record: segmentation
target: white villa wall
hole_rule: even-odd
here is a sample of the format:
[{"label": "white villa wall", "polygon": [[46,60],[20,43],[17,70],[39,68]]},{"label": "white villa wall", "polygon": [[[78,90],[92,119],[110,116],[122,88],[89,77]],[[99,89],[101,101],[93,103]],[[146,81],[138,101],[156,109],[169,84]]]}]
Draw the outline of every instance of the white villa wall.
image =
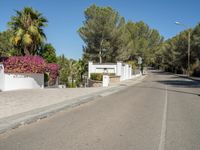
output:
[{"label": "white villa wall", "polygon": [[88,76],[90,79],[90,74],[93,73],[114,73],[118,76],[120,76],[120,81],[127,80],[127,79],[131,79],[132,77],[132,70],[131,66],[127,64],[123,64],[122,62],[118,62],[115,64],[93,64],[93,62],[89,62],[88,65]]},{"label": "white villa wall", "polygon": [[0,91],[21,90],[19,89],[32,89],[43,88],[44,86],[44,74],[30,73],[32,74],[22,73],[6,73],[4,72],[4,68],[2,64],[0,64]]},{"label": "white villa wall", "polygon": [[130,69],[129,65],[127,65],[127,71],[126,75],[127,73],[127,78],[130,79],[129,73]]},{"label": "white villa wall", "polygon": [[[94,73],[104,73],[106,71],[106,73],[116,73],[116,65],[94,65],[96,66],[92,69],[96,72]],[[105,69],[106,67],[106,70]]]},{"label": "white villa wall", "polygon": [[126,73],[125,70],[125,65],[122,65],[122,68],[120,80],[121,81],[125,80]]},{"label": "white villa wall", "polygon": [[0,91],[3,91],[4,89],[4,69],[3,64],[0,64]]},{"label": "white villa wall", "polygon": [[117,65],[115,64],[93,64],[93,62],[89,62],[88,65],[88,76],[90,79],[90,74],[93,73],[115,73],[116,74],[117,69]]},{"label": "white villa wall", "polygon": [[117,70],[116,74],[117,76],[121,76],[122,74],[122,63],[121,62],[117,62]]},{"label": "white villa wall", "polygon": [[17,90],[22,89],[34,89],[43,88],[44,86],[44,75],[42,74],[26,74],[16,73],[14,74],[5,74],[4,83],[4,89],[3,91]]}]

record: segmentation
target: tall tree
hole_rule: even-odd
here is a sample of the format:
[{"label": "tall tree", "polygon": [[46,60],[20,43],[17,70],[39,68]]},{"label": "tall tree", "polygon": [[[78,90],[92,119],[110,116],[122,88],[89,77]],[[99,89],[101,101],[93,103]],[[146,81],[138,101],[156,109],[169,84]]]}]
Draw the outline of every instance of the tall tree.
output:
[{"label": "tall tree", "polygon": [[68,85],[68,75],[69,77],[68,68],[68,59],[66,59],[64,55],[62,55],[57,58],[57,62],[59,65],[59,83],[62,84]]},{"label": "tall tree", "polygon": [[106,60],[104,60],[108,53],[111,48],[110,42],[113,35],[117,28],[120,26],[123,19],[118,13],[110,7],[99,7],[95,5],[93,5],[86,9],[85,14],[85,20],[82,27],[78,30],[79,33],[81,37],[85,43],[84,50],[84,57],[88,57],[88,59],[91,59],[95,61],[99,61],[101,63]]},{"label": "tall tree", "polygon": [[191,56],[195,59],[198,60],[196,59],[200,60],[200,22],[193,30],[191,39],[192,45],[192,50],[191,48],[192,52]]},{"label": "tall tree", "polygon": [[11,39],[12,35],[12,32],[9,30],[7,30],[1,33],[0,34],[0,56],[6,56],[17,55],[17,51],[14,50],[14,47],[10,39]]},{"label": "tall tree", "polygon": [[87,9],[86,8],[85,15],[85,20],[82,27],[78,30],[81,37],[85,43],[84,49],[84,58],[98,62],[106,62],[127,61],[132,61],[136,60],[139,56],[143,58],[145,64],[151,64],[155,62],[155,53],[159,48],[162,44],[163,38],[156,29],[151,29],[148,25],[141,21],[135,23],[130,21],[126,23],[124,18],[120,16],[118,12],[109,7],[100,7],[93,5]]},{"label": "tall tree", "polygon": [[128,60],[136,60],[139,56],[143,58],[144,63],[147,65],[154,63],[155,59],[155,52],[158,51],[163,42],[163,38],[156,29],[152,29],[146,24],[142,21],[134,23],[135,22],[130,21],[126,23],[126,28],[129,34],[129,40],[130,46],[129,51],[125,51],[126,55]]},{"label": "tall tree", "polygon": [[46,44],[45,44],[42,46],[40,51],[39,54],[41,56],[49,63],[56,63],[57,59],[56,55],[56,51],[54,47],[53,48],[52,44],[48,43]]},{"label": "tall tree", "polygon": [[107,54],[106,55],[106,61],[114,62],[119,61],[125,61],[129,60],[130,52],[132,49],[132,44],[133,44],[130,37],[130,34],[127,29],[126,26],[125,20],[123,18],[120,20],[120,24],[115,28],[111,34],[111,37],[109,41],[109,50]]},{"label": "tall tree", "polygon": [[24,9],[20,11],[16,11],[16,15],[12,17],[10,22],[8,24],[13,33],[12,41],[16,48],[20,49],[22,51],[20,51],[22,55],[34,55],[39,53],[38,51],[46,38],[43,29],[47,24],[47,19],[43,17],[43,15],[36,10],[33,10],[35,9],[29,7],[25,7]]},{"label": "tall tree", "polygon": [[62,84],[64,84],[68,86],[69,87],[75,87],[80,85],[80,84],[83,80],[82,75],[83,77],[83,75],[87,69],[86,68],[87,66],[84,60],[79,60],[77,61],[72,59],[68,59],[63,55],[57,58],[59,66],[59,73],[60,77],[59,77],[61,85]]},{"label": "tall tree", "polygon": [[165,47],[163,51],[163,64],[165,70],[170,71],[177,73],[186,73],[188,68],[188,62],[187,64],[188,58],[188,32],[192,33],[191,40],[192,38],[192,44],[190,54],[190,67],[192,67],[191,69],[192,69],[190,73],[192,74],[194,68],[193,68],[194,63],[195,65],[196,66],[194,67],[199,66],[195,64],[195,62],[199,60],[199,51],[198,37],[199,35],[198,30],[198,26],[194,29],[190,29],[180,32],[179,34],[172,38],[165,41]]}]

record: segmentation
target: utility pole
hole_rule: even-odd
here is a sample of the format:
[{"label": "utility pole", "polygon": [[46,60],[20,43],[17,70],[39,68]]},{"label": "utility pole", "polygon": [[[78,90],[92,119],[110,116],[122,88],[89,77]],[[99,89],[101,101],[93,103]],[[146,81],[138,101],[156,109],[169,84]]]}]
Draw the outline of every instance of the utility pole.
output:
[{"label": "utility pole", "polygon": [[189,30],[188,31],[188,68],[187,73],[188,71],[188,76],[190,76],[190,49],[191,45],[190,47],[191,37],[190,39],[191,34]]}]

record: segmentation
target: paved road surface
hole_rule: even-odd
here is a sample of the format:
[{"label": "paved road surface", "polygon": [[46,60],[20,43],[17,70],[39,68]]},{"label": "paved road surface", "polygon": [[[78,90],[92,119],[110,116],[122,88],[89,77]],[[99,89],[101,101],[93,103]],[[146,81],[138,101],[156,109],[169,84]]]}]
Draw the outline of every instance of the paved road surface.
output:
[{"label": "paved road surface", "polygon": [[59,113],[50,118],[39,121],[30,125],[24,126],[2,135],[0,135],[0,150],[200,150],[200,86],[197,82],[177,77],[166,73],[152,72],[143,82],[135,85],[125,90],[110,96],[102,98],[96,100],[69,110],[69,109]]}]

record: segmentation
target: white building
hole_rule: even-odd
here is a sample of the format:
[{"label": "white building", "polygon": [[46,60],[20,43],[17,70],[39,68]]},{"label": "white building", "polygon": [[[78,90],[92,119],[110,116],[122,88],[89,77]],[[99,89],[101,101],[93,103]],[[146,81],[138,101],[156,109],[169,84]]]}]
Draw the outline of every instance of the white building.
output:
[{"label": "white building", "polygon": [[100,64],[98,63],[94,63],[90,61],[88,64],[88,78],[90,78],[90,74],[93,73],[113,73],[117,76],[120,76],[120,81],[127,80],[127,79],[131,79],[132,77],[132,67],[128,64],[120,62],[114,63],[104,63]]},{"label": "white building", "polygon": [[44,74],[32,73],[6,73],[4,72],[4,68],[3,64],[0,64],[0,91],[21,90],[19,89],[32,89],[43,88],[44,86]]}]

